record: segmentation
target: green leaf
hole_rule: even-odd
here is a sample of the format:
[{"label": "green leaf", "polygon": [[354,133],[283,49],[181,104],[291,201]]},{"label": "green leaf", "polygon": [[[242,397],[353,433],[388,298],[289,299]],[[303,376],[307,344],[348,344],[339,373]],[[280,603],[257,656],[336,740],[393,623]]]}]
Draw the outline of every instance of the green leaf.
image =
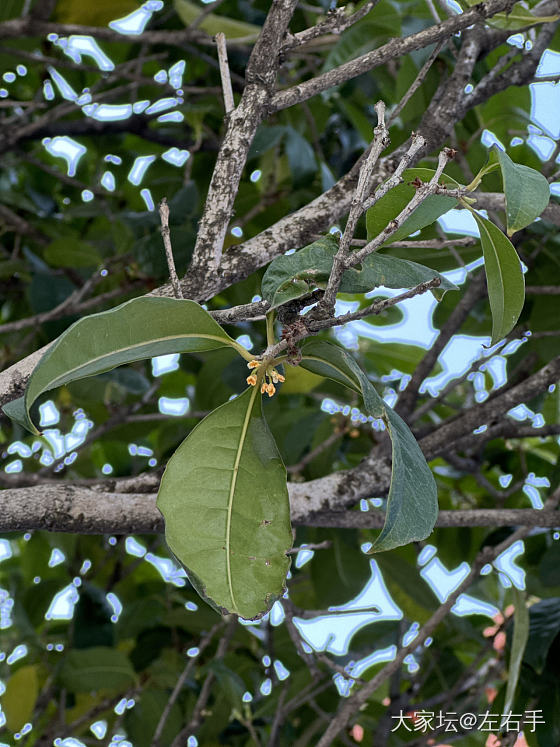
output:
[{"label": "green leaf", "polygon": [[515,164],[504,151],[495,146],[492,150],[498,160],[502,173],[506,202],[507,232],[508,236],[529,225],[538,217],[548,205],[550,198],[550,189],[547,179],[536,170],[522,164]]},{"label": "green leaf", "polygon": [[[134,708],[126,712],[125,723],[127,735],[136,747],[151,747],[153,737],[163,712],[169,700],[169,694],[164,691],[151,688],[142,691],[139,697],[135,697],[136,703]],[[168,715],[160,740],[160,744],[169,745],[181,729],[183,722],[181,709],[178,703],[174,702]]]},{"label": "green leaf", "polygon": [[27,722],[31,721],[39,690],[37,665],[27,665],[19,668],[13,673],[7,683],[5,691],[2,696],[2,709],[6,718],[6,726],[13,732],[19,731]]},{"label": "green leaf", "polygon": [[222,660],[216,659],[208,663],[208,667],[215,675],[223,695],[229,702],[232,708],[241,714],[243,710],[243,695],[246,689],[245,683],[238,673],[229,668]]},{"label": "green leaf", "polygon": [[317,163],[312,146],[298,131],[291,127],[286,127],[285,151],[292,175],[292,180],[295,187],[301,186],[309,183],[318,168]]},{"label": "green leaf", "polygon": [[337,346],[323,340],[308,340],[302,347],[302,366],[312,372],[332,379],[361,394],[368,414],[374,417],[383,419],[392,441],[392,479],[387,501],[385,522],[382,530],[369,553],[387,550],[417,540],[425,539],[432,532],[437,516],[438,506],[435,480],[415,439],[407,425],[381,398],[367,377],[349,353]]},{"label": "green leaf", "polygon": [[[306,295],[316,288],[325,286],[331,270],[334,257],[338,250],[338,241],[332,236],[326,236],[293,254],[277,257],[268,267],[263,277],[261,288],[262,296],[274,308],[289,301]],[[443,276],[431,269],[410,261],[377,253],[373,253],[363,260],[360,269],[351,268],[344,273],[340,288],[340,292],[353,293],[366,293],[380,286],[391,288],[412,288],[424,281],[439,277],[442,283],[437,290],[442,294],[447,290],[454,290],[458,288]]]},{"label": "green leaf", "polygon": [[66,238],[59,238],[50,243],[45,249],[44,256],[45,261],[50,265],[54,267],[95,267],[102,263],[102,259],[94,247],[86,242],[73,240]]},{"label": "green leaf", "polygon": [[290,561],[286,555],[292,543],[285,469],[262,412],[261,397],[257,387],[250,387],[244,393],[216,409],[196,426],[170,459],[161,481],[157,504],[165,519],[167,544],[187,571],[191,582],[201,596],[220,612],[233,612],[245,618],[259,618],[284,591],[284,582]]},{"label": "green leaf", "polygon": [[154,297],[140,297],[127,302],[111,310],[83,318],[67,329],[44,354],[29,380],[24,397],[7,404],[4,408],[6,414],[34,433],[38,433],[30,415],[30,410],[37,398],[46,391],[79,379],[108,371],[120,365],[138,360],[171,353],[199,352],[230,345],[245,355],[244,349],[227,335],[205,310],[193,301]]},{"label": "green leaf", "polygon": [[513,246],[507,237],[491,222],[473,211],[473,215],[479,227],[484,257],[489,299],[492,316],[492,333],[491,346],[507,335],[515,325],[524,306],[525,287],[524,278],[519,258]]},{"label": "green leaf", "polygon": [[59,0],[56,4],[56,22],[68,24],[78,24],[96,26],[105,26],[112,20],[118,19],[138,9],[137,0],[99,0],[93,4],[84,3],[80,0]]},{"label": "green leaf", "polygon": [[514,619],[514,627],[505,700],[505,704],[503,708],[503,713],[510,712],[513,702],[521,668],[522,661],[529,635],[529,612],[526,605],[525,594],[514,587],[515,610]]},{"label": "green leaf", "polygon": [[[199,28],[212,36],[220,32],[224,33],[228,39],[245,38],[249,41],[255,41],[262,29],[258,26],[223,16],[213,13],[209,13],[200,24]],[[174,0],[174,6],[177,13],[184,25],[188,27],[200,15],[203,10],[203,6],[199,6],[187,0]]]},{"label": "green leaf", "polygon": [[548,652],[553,641],[560,632],[560,597],[552,597],[538,602],[529,608],[529,634],[524,656],[524,661],[534,668],[540,674],[544,668]]},{"label": "green leaf", "polygon": [[85,649],[75,649],[68,652],[59,674],[59,678],[61,685],[71,692],[89,692],[93,690],[121,690],[132,686],[136,680],[136,676],[128,657],[121,651],[114,648],[97,646]]},{"label": "green leaf", "polygon": [[[374,238],[407,206],[416,193],[416,188],[409,183],[417,178],[424,182],[429,182],[435,173],[433,169],[421,168],[408,169],[403,174],[403,182],[392,189],[368,210],[366,214],[367,234],[369,239]],[[440,217],[458,204],[456,198],[438,194],[429,196],[411,215],[386,242],[387,244],[403,240],[417,231],[433,223]],[[443,184],[448,184],[454,188],[462,186],[448,175],[442,175],[439,181]]]},{"label": "green leaf", "polygon": [[[560,15],[542,16],[533,14],[530,10],[524,7],[518,2],[514,6],[509,12],[499,13],[490,18],[486,19],[487,24],[496,28],[511,31],[529,27],[537,24],[553,22],[559,19]],[[466,6],[472,6],[476,4],[479,0],[466,0]]]},{"label": "green leaf", "polygon": [[322,69],[323,72],[327,71],[370,51],[378,47],[381,40],[390,36],[400,36],[401,17],[391,0],[381,0],[371,12],[361,21],[355,24],[341,34],[339,39],[328,54]]}]

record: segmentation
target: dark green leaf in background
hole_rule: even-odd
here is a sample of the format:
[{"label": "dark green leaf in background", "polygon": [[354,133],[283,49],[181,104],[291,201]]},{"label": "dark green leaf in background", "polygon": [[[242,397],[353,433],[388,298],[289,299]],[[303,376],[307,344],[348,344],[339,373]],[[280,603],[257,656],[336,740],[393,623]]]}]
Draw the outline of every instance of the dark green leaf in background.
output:
[{"label": "dark green leaf in background", "polygon": [[128,658],[124,653],[117,649],[108,647],[93,647],[82,649],[75,649],[68,652],[60,670],[59,679],[63,687],[73,693],[88,692],[94,690],[118,690],[130,687],[134,684],[136,676]]}]

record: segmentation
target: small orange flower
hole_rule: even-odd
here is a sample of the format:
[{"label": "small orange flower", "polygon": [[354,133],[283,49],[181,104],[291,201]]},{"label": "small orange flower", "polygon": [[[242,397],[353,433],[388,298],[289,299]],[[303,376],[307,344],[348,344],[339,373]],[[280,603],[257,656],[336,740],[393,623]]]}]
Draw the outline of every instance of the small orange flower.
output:
[{"label": "small orange flower", "polygon": [[254,369],[259,367],[260,366],[260,362],[254,359],[250,361],[249,361],[247,365],[249,369]]},{"label": "small orange flower", "polygon": [[252,386],[255,386],[257,382],[257,377],[253,374],[249,375],[246,380],[248,385]]}]

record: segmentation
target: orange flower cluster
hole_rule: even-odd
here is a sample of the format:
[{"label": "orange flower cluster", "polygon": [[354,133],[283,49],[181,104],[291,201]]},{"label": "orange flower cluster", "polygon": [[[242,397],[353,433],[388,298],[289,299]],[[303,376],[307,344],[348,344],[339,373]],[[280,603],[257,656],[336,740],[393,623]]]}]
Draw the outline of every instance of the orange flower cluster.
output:
[{"label": "orange flower cluster", "polygon": [[[276,383],[285,381],[285,377],[277,372],[273,367],[268,367],[265,372],[263,381],[261,385],[261,394],[267,393],[269,397],[272,397],[276,391],[275,385]],[[257,377],[255,373],[251,373],[246,380],[250,386],[255,386],[257,383]],[[254,359],[247,364],[249,369],[256,369],[260,367],[261,363]]]}]

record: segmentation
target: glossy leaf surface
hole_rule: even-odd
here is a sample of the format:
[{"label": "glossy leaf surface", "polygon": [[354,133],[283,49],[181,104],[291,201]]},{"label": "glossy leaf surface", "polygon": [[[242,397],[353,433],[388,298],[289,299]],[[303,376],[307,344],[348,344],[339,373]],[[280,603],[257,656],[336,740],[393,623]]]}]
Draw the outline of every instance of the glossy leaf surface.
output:
[{"label": "glossy leaf surface", "polygon": [[381,398],[367,377],[348,352],[323,340],[310,340],[302,346],[303,359],[301,365],[312,372],[332,379],[352,389],[362,395],[367,413],[376,418],[382,418],[392,440],[392,477],[387,502],[385,523],[370,552],[388,550],[429,536],[435,524],[438,510],[437,491],[434,478],[414,437],[406,424]]},{"label": "glossy leaf surface", "polygon": [[[276,258],[267,269],[262,280],[262,296],[274,308],[286,302],[306,295],[318,287],[324,287],[328,279],[334,258],[338,250],[338,241],[332,236],[326,236],[293,254]],[[345,272],[340,287],[340,292],[355,293],[366,293],[380,286],[391,288],[410,288],[438,276],[442,282],[437,290],[441,293],[447,290],[457,290],[456,286],[434,270],[410,261],[381,254],[375,253],[363,259],[360,269],[351,268]]]},{"label": "glossy leaf surface", "polygon": [[[410,183],[417,178],[424,182],[429,182],[435,173],[433,170],[424,168],[407,169],[403,174],[403,183],[393,188],[367,211],[366,216],[368,239],[374,238],[387,226],[389,222],[397,217],[415,195],[417,189]],[[458,204],[457,200],[453,197],[438,194],[428,196],[386,242],[393,243],[404,239],[417,231],[433,223],[440,217]],[[460,187],[459,183],[447,175],[442,175],[440,183],[449,185],[453,188]]]},{"label": "glossy leaf surface", "polygon": [[192,301],[152,297],[140,297],[127,302],[111,310],[83,318],[68,328],[46,352],[30,377],[24,397],[4,406],[5,413],[34,433],[38,431],[31,419],[30,410],[37,398],[46,391],[79,379],[108,371],[120,365],[143,359],[170,353],[200,352],[226,346],[239,347],[201,306]]},{"label": "glossy leaf surface", "polygon": [[167,544],[187,571],[190,580],[201,596],[220,612],[231,612],[246,618],[256,618],[265,613],[283,592],[289,560],[286,554],[292,542],[285,468],[261,410],[261,395],[256,387],[250,387],[244,393],[215,410],[197,425],[170,459],[161,482],[157,504],[165,519]]},{"label": "glossy leaf surface", "polygon": [[506,201],[507,231],[509,236],[532,223],[541,214],[548,204],[550,197],[550,190],[548,182],[545,176],[534,169],[524,165],[514,163],[504,150],[494,147],[494,153],[498,160],[502,173],[504,190]]},{"label": "glossy leaf surface", "polygon": [[473,212],[474,216],[479,227],[484,257],[489,299],[492,315],[492,335],[491,344],[495,344],[509,333],[516,323],[523,308],[525,290],[524,278],[519,258],[513,246],[507,237],[492,223],[478,214]]}]

